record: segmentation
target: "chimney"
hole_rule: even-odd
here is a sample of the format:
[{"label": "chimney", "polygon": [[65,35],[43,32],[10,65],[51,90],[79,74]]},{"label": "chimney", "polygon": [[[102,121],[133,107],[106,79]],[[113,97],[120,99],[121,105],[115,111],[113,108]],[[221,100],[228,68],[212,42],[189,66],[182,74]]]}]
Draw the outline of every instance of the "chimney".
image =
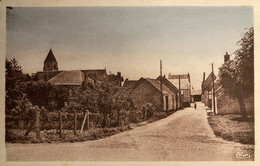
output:
[{"label": "chimney", "polygon": [[87,76],[86,72],[82,72],[84,73],[84,79],[83,84],[87,84]]},{"label": "chimney", "polygon": [[203,83],[205,80],[205,72],[203,72]]},{"label": "chimney", "polygon": [[225,63],[230,60],[230,56],[227,51],[226,54],[224,56],[224,63]]},{"label": "chimney", "polygon": [[117,72],[117,74],[119,81],[118,79],[118,84],[121,88],[121,83],[123,80],[121,76],[121,72]]}]

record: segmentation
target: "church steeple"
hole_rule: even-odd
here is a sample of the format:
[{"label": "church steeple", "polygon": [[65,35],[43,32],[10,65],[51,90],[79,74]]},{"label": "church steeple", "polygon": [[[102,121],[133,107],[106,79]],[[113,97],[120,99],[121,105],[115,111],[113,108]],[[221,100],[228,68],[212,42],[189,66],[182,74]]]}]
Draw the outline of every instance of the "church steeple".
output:
[{"label": "church steeple", "polygon": [[50,50],[44,62],[43,72],[44,71],[58,71],[58,64],[54,55],[51,49]]}]

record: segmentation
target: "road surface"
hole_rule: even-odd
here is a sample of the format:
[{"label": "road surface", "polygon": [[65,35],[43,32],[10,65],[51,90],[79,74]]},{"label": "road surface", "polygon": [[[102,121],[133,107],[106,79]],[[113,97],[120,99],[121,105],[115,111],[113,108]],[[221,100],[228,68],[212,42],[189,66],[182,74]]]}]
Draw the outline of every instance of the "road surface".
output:
[{"label": "road surface", "polygon": [[7,161],[116,161],[165,161],[200,161],[204,160],[208,161],[217,160],[236,160],[235,154],[237,147],[241,147],[246,146],[237,143],[226,141],[216,137],[208,124],[205,109],[202,103],[197,103],[197,109],[195,110],[191,107],[180,110],[166,118],[129,131],[125,132],[100,140],[84,142],[72,143],[46,144],[6,144],[6,157]]}]

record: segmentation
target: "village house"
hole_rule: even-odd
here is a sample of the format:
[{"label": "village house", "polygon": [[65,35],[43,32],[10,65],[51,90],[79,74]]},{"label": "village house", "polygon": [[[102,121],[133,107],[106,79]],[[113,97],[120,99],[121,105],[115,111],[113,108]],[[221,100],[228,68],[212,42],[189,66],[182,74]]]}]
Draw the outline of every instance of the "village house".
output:
[{"label": "village house", "polygon": [[168,79],[175,87],[177,87],[180,91],[178,92],[182,95],[180,95],[181,99],[181,107],[189,107],[191,102],[191,85],[189,72],[188,74],[175,75],[171,75],[169,72]]},{"label": "village house", "polygon": [[[207,78],[206,80],[205,77],[205,71],[203,74],[203,80],[201,85],[202,93],[201,100],[207,107],[212,108],[213,88],[213,81],[214,79],[214,84],[215,94],[217,91],[222,92],[222,88],[219,84],[217,77],[214,73],[211,72]],[[224,56],[224,63],[228,62],[230,60],[230,56],[226,51],[226,54]],[[216,102],[218,101],[215,98]]]},{"label": "village house", "polygon": [[202,91],[201,90],[197,90],[192,88],[191,93],[191,101],[192,103],[196,102],[201,101],[201,97]]},{"label": "village house", "polygon": [[[157,108],[163,108],[164,111],[172,110],[173,109],[177,109],[176,104],[176,93],[174,92],[164,84],[162,82],[162,91],[161,93],[160,86],[160,81],[156,79],[145,78],[141,78],[134,84],[133,88],[130,92],[130,96],[133,100],[135,104],[141,106],[147,103],[151,103]],[[162,101],[163,98],[163,103]]]},{"label": "village house", "polygon": [[[218,79],[217,77],[213,77],[215,78],[214,84],[215,94],[215,105],[216,113],[219,114],[223,114],[240,113],[240,108],[237,99],[232,98],[227,94],[225,92],[223,87],[219,84]],[[205,102],[210,109],[212,109],[213,101],[213,97],[212,78],[212,74],[211,76],[211,81],[209,77],[208,78],[208,82],[206,78],[206,80],[202,86],[204,87],[205,97]],[[248,114],[253,114],[254,112],[254,94],[253,94],[248,97],[249,98],[244,99],[244,103]],[[224,63],[226,63],[230,60],[230,56],[226,51],[226,54],[224,56]]]},{"label": "village house", "polygon": [[123,81],[123,77],[122,77],[120,72],[117,72],[117,75],[113,74],[108,75],[106,69],[90,70],[80,70],[60,71],[58,69],[58,63],[51,49],[50,50],[44,62],[44,64],[43,71],[38,71],[36,74],[36,78],[39,80],[47,81],[53,85],[74,86],[79,86],[85,83],[93,82],[93,79],[96,77],[100,78],[103,77],[107,77],[110,82],[115,85],[121,87],[121,85]]}]

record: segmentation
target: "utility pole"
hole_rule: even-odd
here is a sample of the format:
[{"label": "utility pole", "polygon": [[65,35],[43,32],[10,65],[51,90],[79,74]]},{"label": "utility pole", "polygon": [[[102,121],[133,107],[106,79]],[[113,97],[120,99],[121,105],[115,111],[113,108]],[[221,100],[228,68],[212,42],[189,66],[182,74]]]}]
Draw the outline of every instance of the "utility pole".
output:
[{"label": "utility pole", "polygon": [[162,84],[162,60],[160,60],[160,78],[161,76],[160,80],[160,84],[161,98],[161,103],[162,111],[164,107],[163,106],[163,97]]},{"label": "utility pole", "polygon": [[182,101],[181,94],[181,87],[180,78],[180,74],[179,77],[179,101],[180,99],[179,104],[181,105],[179,105],[181,109],[182,105],[182,103],[181,99]]},{"label": "utility pole", "polygon": [[213,84],[212,88],[213,86],[212,93],[213,107],[214,115],[216,115],[216,111],[215,102],[215,94],[214,81],[214,76],[213,63],[212,64],[212,84],[213,82],[212,86]]}]

